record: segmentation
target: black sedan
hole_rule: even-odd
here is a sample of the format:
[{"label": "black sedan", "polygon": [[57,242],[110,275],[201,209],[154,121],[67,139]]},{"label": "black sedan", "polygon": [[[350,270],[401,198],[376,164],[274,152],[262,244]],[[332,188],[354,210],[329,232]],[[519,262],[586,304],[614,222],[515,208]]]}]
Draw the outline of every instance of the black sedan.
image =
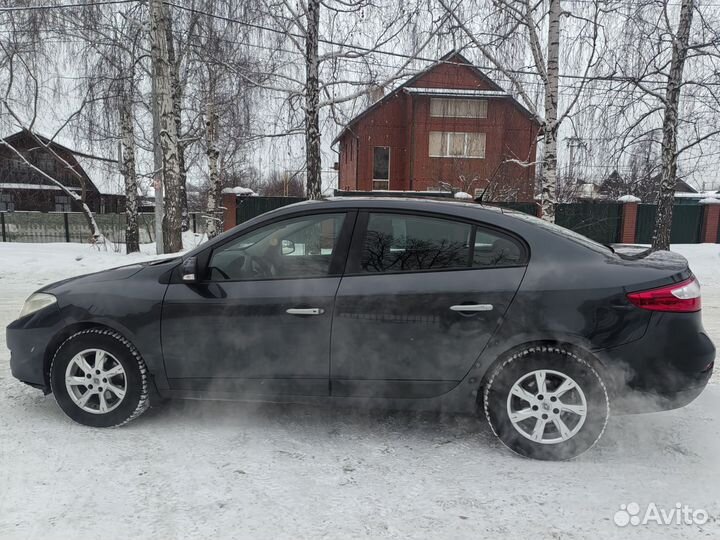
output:
[{"label": "black sedan", "polygon": [[523,214],[470,203],[384,198],[341,198],[286,206],[242,224],[179,258],[132,265],[47,285],[28,299],[19,318],[6,328],[13,376],[54,396],[65,413],[79,423],[100,427],[119,426],[139,416],[157,397],[322,402],[484,414],[499,439],[516,453],[542,459],[566,459],[589,449],[603,434],[610,412],[650,412],[683,406],[699,395],[711,376],[716,350],[702,328],[700,289],[684,258],[670,253],[649,255],[606,247],[574,233]]}]

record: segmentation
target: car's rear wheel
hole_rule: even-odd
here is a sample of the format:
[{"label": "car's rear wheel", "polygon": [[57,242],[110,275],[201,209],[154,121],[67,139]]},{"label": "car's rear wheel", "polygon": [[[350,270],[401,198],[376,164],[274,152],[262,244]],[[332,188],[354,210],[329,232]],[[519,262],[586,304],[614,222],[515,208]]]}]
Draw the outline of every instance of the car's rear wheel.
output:
[{"label": "car's rear wheel", "polygon": [[541,346],[525,349],[500,362],[491,374],[484,387],[483,406],[486,417],[493,431],[508,448],[523,456],[546,460],[561,460],[573,458],[588,450],[598,441],[605,429],[609,415],[609,399],[603,380],[596,369],[586,360],[568,350],[556,347]]},{"label": "car's rear wheel", "polygon": [[52,361],[50,372],[51,386],[57,402],[63,411],[76,422],[93,427],[116,427],[133,420],[149,407],[147,369],[137,349],[120,334],[108,329],[94,328],[81,331],[68,338],[57,350]]}]

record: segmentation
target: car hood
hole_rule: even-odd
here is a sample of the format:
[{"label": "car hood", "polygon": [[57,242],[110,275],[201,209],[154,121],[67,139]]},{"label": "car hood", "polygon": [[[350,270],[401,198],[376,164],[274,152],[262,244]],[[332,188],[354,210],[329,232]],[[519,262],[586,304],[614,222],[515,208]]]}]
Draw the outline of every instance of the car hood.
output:
[{"label": "car hood", "polygon": [[67,279],[52,283],[38,290],[37,292],[47,292],[51,293],[62,286],[72,283],[72,284],[93,283],[124,280],[130,278],[149,266],[154,266],[179,260],[178,256],[171,258],[164,258],[121,266],[92,273],[73,277]]}]

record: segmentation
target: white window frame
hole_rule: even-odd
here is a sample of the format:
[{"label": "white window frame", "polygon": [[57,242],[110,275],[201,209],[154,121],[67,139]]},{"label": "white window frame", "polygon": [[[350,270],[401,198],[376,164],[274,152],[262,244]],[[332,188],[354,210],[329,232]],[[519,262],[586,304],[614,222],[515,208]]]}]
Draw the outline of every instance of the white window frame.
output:
[{"label": "white window frame", "polygon": [[[471,159],[485,159],[486,155],[486,133],[482,132],[452,132],[430,131],[428,138],[428,157],[435,158]],[[482,149],[483,151],[481,156],[472,156],[468,155],[468,145],[469,147],[468,135],[479,135],[483,140]],[[454,155],[449,153],[449,136],[464,135],[464,149],[462,155]],[[441,137],[440,154],[433,154],[431,151],[430,139],[433,135],[439,133]],[[446,153],[442,153],[444,147]]]},{"label": "white window frame", "polygon": [[[488,99],[446,98],[430,98],[430,116],[434,118],[487,118],[488,104]],[[484,103],[479,114],[475,114],[463,115],[455,113],[453,114],[449,112],[450,107],[448,106],[451,101],[457,103],[461,102],[476,103]],[[434,103],[438,105],[439,111],[433,112],[433,105]]]}]

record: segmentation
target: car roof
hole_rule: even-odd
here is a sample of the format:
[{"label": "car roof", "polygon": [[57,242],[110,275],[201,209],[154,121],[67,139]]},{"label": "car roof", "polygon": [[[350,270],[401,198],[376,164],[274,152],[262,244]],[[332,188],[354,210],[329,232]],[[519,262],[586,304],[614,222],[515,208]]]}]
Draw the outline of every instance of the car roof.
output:
[{"label": "car roof", "polygon": [[459,210],[468,210],[472,211],[485,210],[499,214],[504,213],[504,209],[475,202],[439,197],[421,197],[365,196],[332,196],[320,200],[306,201],[286,206],[285,209],[296,208],[305,205],[321,204],[332,207],[353,208],[393,208],[411,210],[423,210],[430,211],[435,210],[442,213],[453,213]]}]

